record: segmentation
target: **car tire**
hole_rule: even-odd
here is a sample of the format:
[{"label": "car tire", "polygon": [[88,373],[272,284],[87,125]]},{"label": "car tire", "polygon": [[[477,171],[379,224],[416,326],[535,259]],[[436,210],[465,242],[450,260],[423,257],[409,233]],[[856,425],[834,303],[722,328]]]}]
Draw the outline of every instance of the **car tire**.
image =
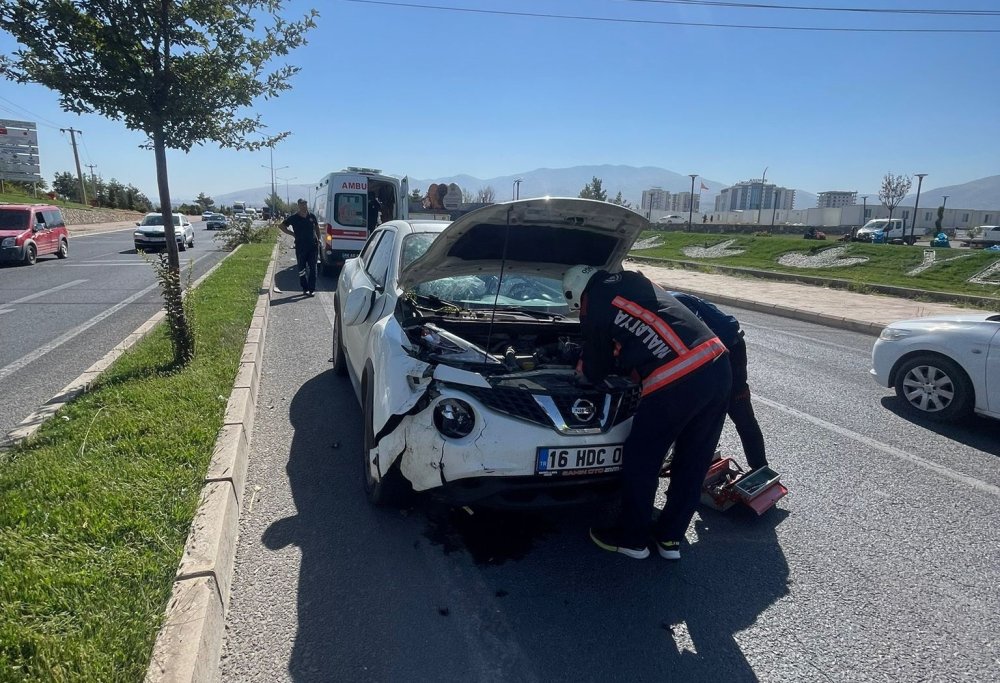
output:
[{"label": "car tire", "polygon": [[332,336],[332,355],[333,369],[336,375],[341,376],[347,376],[348,373],[346,359],[344,354],[340,320],[340,313],[335,299],[334,308],[335,312],[333,333]]},{"label": "car tire", "polygon": [[909,412],[937,421],[945,422],[959,420],[971,414],[974,404],[974,389],[965,371],[956,362],[937,354],[922,354],[906,360],[896,371],[894,387],[897,396]]},{"label": "car tire", "polygon": [[64,259],[68,258],[68,242],[65,238],[61,238],[59,248],[56,254],[58,259]]},{"label": "car tire", "polygon": [[28,244],[25,248],[25,252],[24,261],[25,265],[35,265],[37,258],[37,253],[36,248],[34,244]]},{"label": "car tire", "polygon": [[187,250],[186,242],[183,239],[182,241],[178,243],[178,251],[182,252]]},{"label": "car tire", "polygon": [[372,464],[368,459],[375,442],[372,421],[374,393],[373,383],[367,373],[362,383],[362,391],[364,398],[363,415],[364,435],[362,449],[362,473],[365,492],[370,504],[382,507],[405,507],[414,494],[412,488],[400,471],[398,460],[377,482],[372,475]]}]

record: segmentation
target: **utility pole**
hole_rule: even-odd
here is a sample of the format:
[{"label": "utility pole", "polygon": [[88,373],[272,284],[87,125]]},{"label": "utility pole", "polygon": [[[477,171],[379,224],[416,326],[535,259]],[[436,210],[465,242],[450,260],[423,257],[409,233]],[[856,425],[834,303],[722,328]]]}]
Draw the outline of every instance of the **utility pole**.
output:
[{"label": "utility pole", "polygon": [[[918,188],[915,200],[914,215],[911,222],[910,241],[910,245],[915,244],[915,230],[917,218],[917,214],[919,207],[919,201],[922,182],[923,178],[927,176],[927,173],[919,173],[915,174],[918,178]],[[904,225],[904,236],[905,234],[905,223]]]},{"label": "utility pole", "polygon": [[71,127],[67,129],[60,129],[60,132],[69,132],[71,136],[71,142],[74,154],[75,161],[82,198],[82,203],[86,205],[87,203],[87,195],[85,185],[82,174],[75,138],[75,134],[80,133],[82,136],[82,132]]},{"label": "utility pole", "polygon": [[92,184],[94,195],[95,200],[97,199],[99,194],[98,187],[94,170],[97,166],[93,164],[87,164],[86,166],[90,169],[91,175]]},{"label": "utility pole", "polygon": [[761,184],[761,191],[758,204],[757,224],[760,225],[761,215],[762,204],[763,205],[766,177],[766,173],[769,167],[765,167],[764,171],[762,175]]},{"label": "utility pole", "polygon": [[694,196],[694,184],[695,180],[698,176],[698,174],[688,174],[691,179],[691,190],[689,200],[689,213],[688,228],[689,232],[692,231],[693,200]]}]

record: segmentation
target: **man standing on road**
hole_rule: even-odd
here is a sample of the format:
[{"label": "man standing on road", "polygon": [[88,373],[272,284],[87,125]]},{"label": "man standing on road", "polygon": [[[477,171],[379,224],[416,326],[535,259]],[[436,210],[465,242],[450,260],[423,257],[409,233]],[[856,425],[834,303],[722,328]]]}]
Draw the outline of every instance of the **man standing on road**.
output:
[{"label": "man standing on road", "polygon": [[297,201],[297,212],[284,219],[278,226],[283,232],[294,237],[294,241],[299,278],[304,295],[312,297],[315,291],[317,263],[321,238],[318,222],[316,216],[308,211],[308,202],[300,197]]},{"label": "man standing on road", "polygon": [[709,302],[690,294],[673,291],[669,293],[687,307],[715,333],[727,348],[732,375],[732,386],[728,404],[727,413],[734,424],[741,441],[749,468],[754,470],[767,466],[764,439],[752,407],[750,388],[748,384],[748,362],[744,334],[737,319],[733,316],[725,313]]},{"label": "man standing on road", "polygon": [[[563,277],[564,294],[571,309],[579,311],[584,346],[578,368],[588,381],[598,383],[611,373],[629,376],[642,383],[642,397],[624,448],[621,516],[616,527],[590,529],[591,540],[601,548],[639,559],[649,556],[650,531],[661,558],[680,559],[680,545],[700,498],[701,488],[722,431],[731,384],[731,373],[723,343],[697,316],[638,272],[611,273],[579,264],[568,269]],[[651,517],[661,467],[671,443],[675,446],[666,504],[654,527]]]}]

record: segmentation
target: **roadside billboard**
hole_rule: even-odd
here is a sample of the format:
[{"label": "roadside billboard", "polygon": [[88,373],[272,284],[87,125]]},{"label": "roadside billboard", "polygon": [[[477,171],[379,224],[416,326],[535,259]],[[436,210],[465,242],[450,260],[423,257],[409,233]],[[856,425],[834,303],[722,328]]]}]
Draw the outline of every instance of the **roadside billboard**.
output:
[{"label": "roadside billboard", "polygon": [[40,165],[36,124],[34,122],[0,119],[0,179],[23,182],[39,182],[43,179],[40,174]]}]

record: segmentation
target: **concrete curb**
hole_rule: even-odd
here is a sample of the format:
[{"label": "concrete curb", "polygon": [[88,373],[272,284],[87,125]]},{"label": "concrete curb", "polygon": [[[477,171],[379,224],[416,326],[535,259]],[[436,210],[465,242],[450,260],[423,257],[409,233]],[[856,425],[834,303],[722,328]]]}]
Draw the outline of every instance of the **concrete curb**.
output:
[{"label": "concrete curb", "polygon": [[150,683],[171,682],[199,683],[217,679],[234,566],[246,474],[261,372],[264,342],[268,322],[278,244],[275,244],[244,345],[239,369],[205,478],[200,502],[191,527],[166,609],[162,626],[157,636],[145,680]]},{"label": "concrete curb", "polygon": [[[166,311],[161,309],[75,379],[22,421],[0,441],[0,451],[9,449],[33,438],[44,423],[69,402],[88,390],[95,380],[125,352],[148,334],[166,315]],[[194,282],[188,290],[184,290],[184,294],[197,287],[218,268],[228,258],[239,249],[239,246],[227,254]]]}]

